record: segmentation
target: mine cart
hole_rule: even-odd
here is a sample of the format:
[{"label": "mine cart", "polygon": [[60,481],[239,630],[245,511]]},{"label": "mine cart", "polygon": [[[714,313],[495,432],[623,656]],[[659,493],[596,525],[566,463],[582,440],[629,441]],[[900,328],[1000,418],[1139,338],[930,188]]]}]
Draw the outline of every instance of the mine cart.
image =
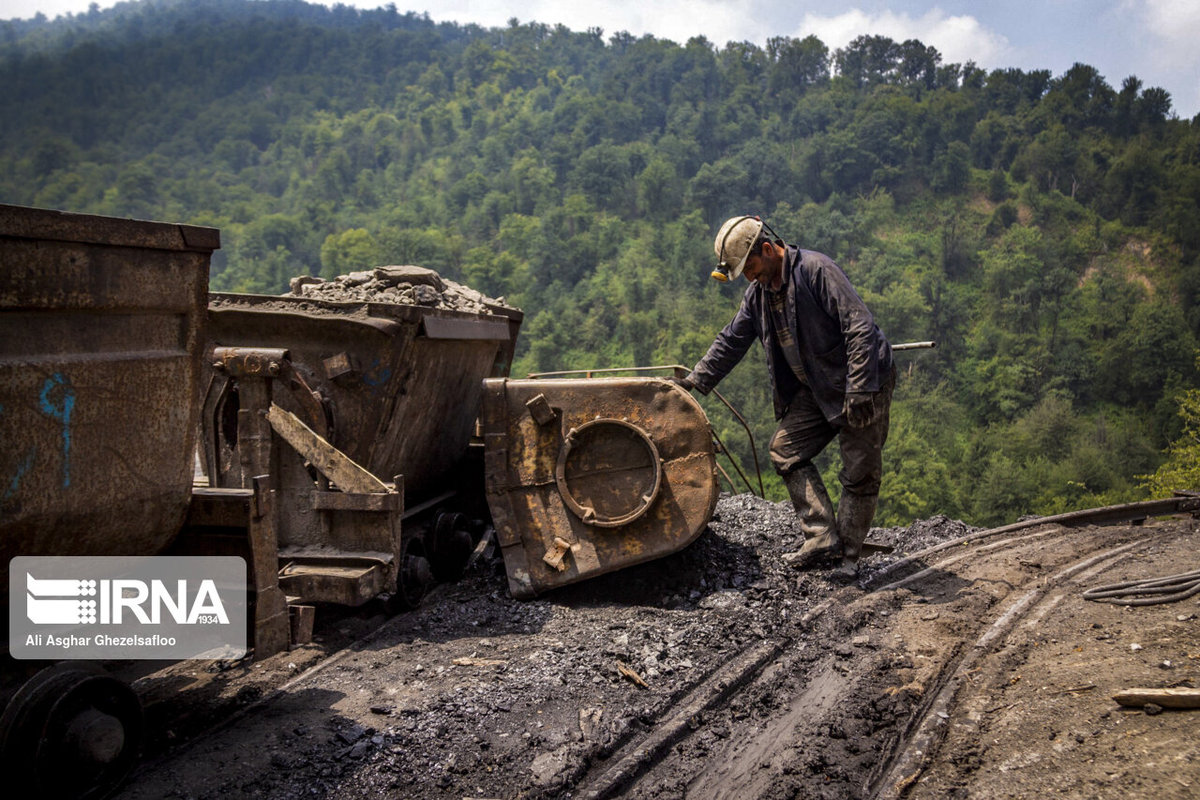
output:
[{"label": "mine cart", "polygon": [[213,294],[210,305],[212,354],[202,415],[203,470],[209,486],[196,492],[208,506],[191,521],[212,531],[242,516],[229,508],[253,488],[256,475],[271,475],[271,522],[261,533],[263,552],[277,551],[280,587],[295,609],[315,601],[357,605],[383,593],[412,604],[430,580],[429,571],[452,571],[456,557],[436,550],[471,548],[471,534],[460,529],[470,517],[448,510],[472,504],[461,473],[479,413],[482,379],[507,372],[521,315],[511,308],[480,314],[392,303],[340,303],[303,298]]},{"label": "mine cart", "polygon": [[[200,227],[116,219],[0,205],[0,548],[6,633],[9,601],[9,561],[16,556],[133,556],[162,554],[177,536],[188,510],[192,483],[210,254],[219,246],[219,231]],[[10,790],[19,776],[44,797],[100,791],[115,784],[136,759],[142,722],[139,703],[131,689],[102,670],[76,662],[63,662],[40,671],[8,697],[0,727],[0,754]],[[24,671],[10,661],[5,672],[5,687],[20,680]]]},{"label": "mine cart", "polygon": [[5,564],[16,555],[141,555],[163,552],[179,530],[188,507],[191,486],[210,253],[219,246],[218,230],[0,206],[0,548]]}]

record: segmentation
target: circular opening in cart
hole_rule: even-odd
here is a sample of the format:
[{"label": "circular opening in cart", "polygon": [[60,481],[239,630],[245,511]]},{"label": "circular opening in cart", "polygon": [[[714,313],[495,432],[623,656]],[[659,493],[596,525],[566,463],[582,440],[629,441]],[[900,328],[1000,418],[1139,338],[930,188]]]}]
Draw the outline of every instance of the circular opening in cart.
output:
[{"label": "circular opening in cart", "polygon": [[650,437],[642,429],[622,420],[598,418],[570,431],[559,454],[556,476],[559,491],[567,507],[585,523],[602,527],[614,527],[628,524],[643,515],[653,503],[660,489],[662,469],[658,451]]}]

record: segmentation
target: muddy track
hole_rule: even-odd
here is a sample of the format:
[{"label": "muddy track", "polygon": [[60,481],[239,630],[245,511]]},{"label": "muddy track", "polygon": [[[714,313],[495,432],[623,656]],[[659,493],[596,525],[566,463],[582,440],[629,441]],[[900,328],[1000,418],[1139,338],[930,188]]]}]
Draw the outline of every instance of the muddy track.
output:
[{"label": "muddy track", "polygon": [[755,643],[693,690],[649,735],[626,743],[615,755],[583,776],[575,795],[586,798],[683,796],[707,800],[804,796],[897,798],[906,793],[937,754],[949,720],[991,700],[973,681],[979,672],[1003,673],[1006,637],[1018,626],[1034,624],[1069,593],[1079,593],[1093,577],[1159,544],[1159,534],[1134,526],[1069,530],[1051,525],[1014,533],[1004,528],[944,544],[908,558],[873,578],[865,593],[853,586],[839,590],[804,616],[797,638]]},{"label": "muddy track", "polygon": [[1194,569],[1196,520],[1183,516],[1150,523],[1067,528],[1050,518],[983,532],[942,517],[872,534],[897,546],[897,553],[867,558],[858,584],[838,584],[824,568],[797,573],[779,557],[800,543],[791,508],[747,496],[723,498],[710,530],[680,554],[574,586],[532,602],[512,601],[495,566],[438,589],[421,609],[394,617],[366,613],[336,620],[322,643],[218,673],[187,665],[140,682],[159,736],[157,749],[129,782],[123,797],[416,798],[690,798],[1045,797],[1048,785],[1067,797],[1188,796],[1200,782],[1200,751],[1184,714],[1149,716],[1116,708],[1110,693],[1122,685],[1200,685],[1197,601],[1139,609],[1085,602],[1080,591],[1092,585]]}]

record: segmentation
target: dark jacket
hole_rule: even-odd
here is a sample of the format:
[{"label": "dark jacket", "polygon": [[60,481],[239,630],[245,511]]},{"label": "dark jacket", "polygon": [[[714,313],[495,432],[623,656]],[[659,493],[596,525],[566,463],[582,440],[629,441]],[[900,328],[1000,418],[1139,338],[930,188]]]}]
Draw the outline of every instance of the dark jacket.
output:
[{"label": "dark jacket", "polygon": [[[787,317],[810,388],[827,420],[834,425],[844,425],[843,408],[845,392],[877,392],[883,387],[893,367],[891,346],[841,268],[825,254],[788,246],[784,271],[793,288],[787,307]],[[732,321],[724,328],[688,377],[703,394],[712,390],[742,358],[756,339],[762,341],[773,386],[776,420],[784,415],[788,404],[801,386],[775,339],[769,317],[770,309],[766,288],[753,282],[746,290],[740,308]]]}]

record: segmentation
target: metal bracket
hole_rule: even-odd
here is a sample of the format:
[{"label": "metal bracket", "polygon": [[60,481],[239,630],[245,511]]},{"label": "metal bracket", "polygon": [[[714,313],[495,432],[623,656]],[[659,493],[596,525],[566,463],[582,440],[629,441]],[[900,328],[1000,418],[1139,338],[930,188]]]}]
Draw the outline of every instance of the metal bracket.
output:
[{"label": "metal bracket", "polygon": [[274,431],[303,456],[320,472],[344,491],[352,493],[387,493],[389,488],[384,483],[314,432],[293,414],[272,403],[267,414],[267,419]]},{"label": "metal bracket", "polygon": [[351,374],[357,370],[349,354],[345,352],[341,352],[323,360],[323,366],[327,378],[332,380],[347,375]]},{"label": "metal bracket", "polygon": [[275,377],[279,375],[288,356],[287,349],[266,348],[218,347],[214,351],[214,368],[222,371],[234,377]]},{"label": "metal bracket", "polygon": [[580,548],[578,543],[573,544],[566,541],[560,537],[555,537],[552,546],[543,557],[543,561],[556,570],[561,571],[565,571],[568,567],[564,562],[564,558],[567,552],[577,553]]},{"label": "metal bracket", "polygon": [[539,394],[532,398],[525,404],[530,414],[537,424],[541,426],[547,425],[554,421],[556,414],[554,410],[549,404],[544,394]]}]

